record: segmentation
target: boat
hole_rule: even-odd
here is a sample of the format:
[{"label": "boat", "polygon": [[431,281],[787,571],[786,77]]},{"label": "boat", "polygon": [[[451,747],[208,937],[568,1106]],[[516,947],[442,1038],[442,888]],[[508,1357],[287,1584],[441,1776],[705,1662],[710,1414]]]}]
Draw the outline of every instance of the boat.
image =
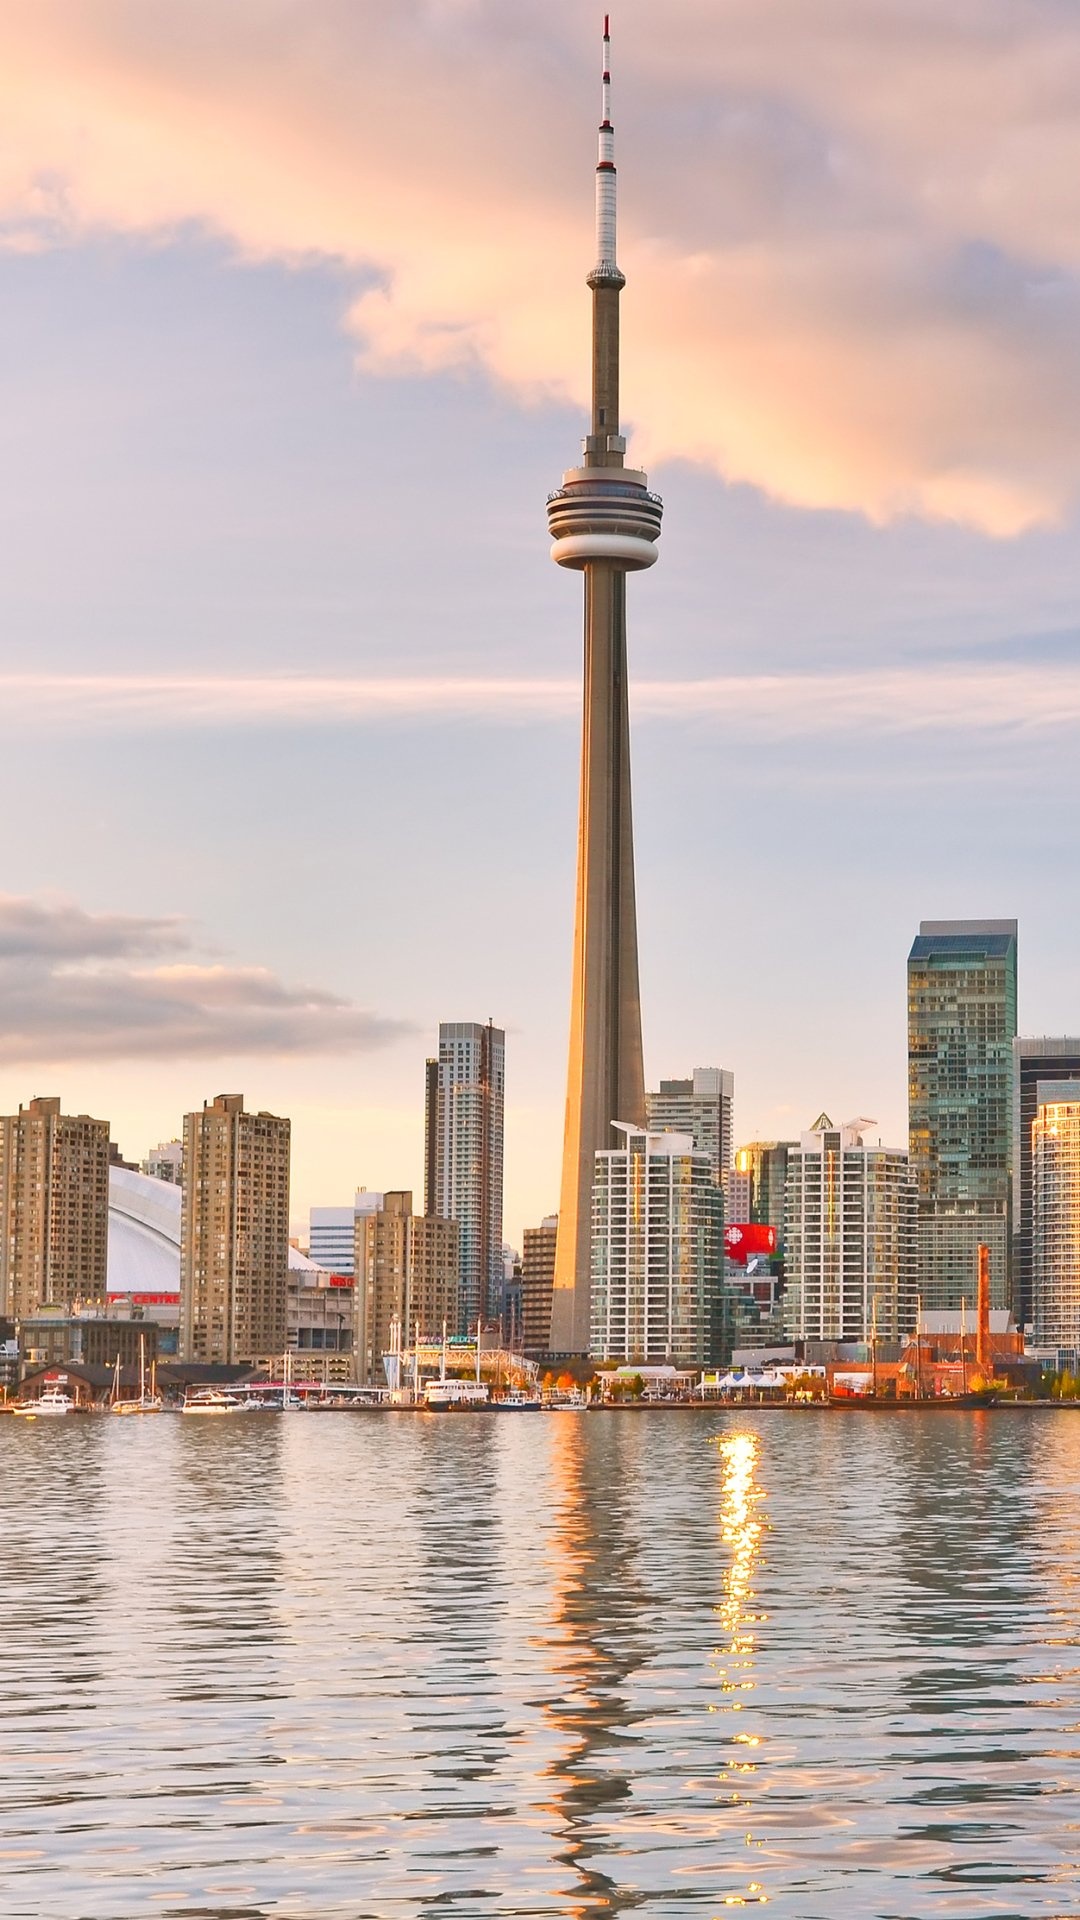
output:
[{"label": "boat", "polygon": [[37,1399],[19,1410],[35,1416],[48,1417],[58,1417],[67,1415],[75,1410],[75,1401],[58,1382],[52,1382]]},{"label": "boat", "polygon": [[470,1411],[487,1410],[491,1404],[488,1387],[485,1383],[463,1378],[441,1378],[427,1382],[424,1391],[424,1404],[427,1410],[435,1412]]},{"label": "boat", "polygon": [[185,1396],[181,1411],[186,1415],[215,1416],[219,1417],[243,1414],[250,1410],[246,1400],[225,1392],[219,1388],[208,1387],[188,1391]]},{"label": "boat", "polygon": [[126,1416],[161,1413],[164,1401],[156,1391],[156,1362],[151,1365],[150,1391],[147,1392],[145,1362],[145,1338],[140,1334],[140,1373],[139,1394],[137,1398],[121,1399],[118,1394],[120,1361],[118,1354],[114,1372],[113,1396],[110,1409],[113,1414]]},{"label": "boat", "polygon": [[501,1398],[491,1399],[488,1403],[488,1409],[493,1412],[506,1413],[539,1412],[544,1410],[544,1404],[538,1395],[528,1393],[521,1389],[513,1389]]}]

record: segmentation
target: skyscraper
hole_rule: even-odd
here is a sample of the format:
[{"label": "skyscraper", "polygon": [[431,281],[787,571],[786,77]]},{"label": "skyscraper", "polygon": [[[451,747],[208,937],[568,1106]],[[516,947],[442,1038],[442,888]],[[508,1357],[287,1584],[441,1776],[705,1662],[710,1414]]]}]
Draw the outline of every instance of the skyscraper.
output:
[{"label": "skyscraper", "polygon": [[181,1351],[188,1360],[229,1363],[281,1355],[286,1347],[289,1214],[290,1120],[264,1112],[245,1112],[242,1095],[219,1095],[200,1112],[189,1113],[184,1119],[184,1182],[181,1222]]},{"label": "skyscraper", "polygon": [[1032,1267],[1033,1125],[1036,1117],[1040,1082],[1080,1082],[1080,1038],[1043,1038],[1017,1037],[1013,1043],[1013,1154],[1012,1193],[1012,1309],[1018,1326],[1023,1328],[1033,1320],[1033,1276]]},{"label": "skyscraper", "polygon": [[645,1118],[631,805],[625,604],[626,574],[654,564],[662,506],[642,471],[626,468],[619,399],[619,297],[625,282],[616,260],[616,178],[610,100],[608,21],[605,17],[601,120],[596,178],[596,262],[587,280],[592,292],[592,414],[581,466],[568,471],[547,504],[554,561],[584,573],[584,697],[578,859],[565,1134],[552,1318],[552,1350],[583,1353],[588,1346],[591,1255],[591,1196],[596,1152],[609,1149],[611,1123],[622,1119],[640,1127]]},{"label": "skyscraper", "polygon": [[1008,1255],[1013,1109],[1013,1042],[1017,1029],[1017,921],[922,922],[908,960],[909,1150],[919,1196],[919,1286],[925,1308],[951,1311],[973,1296],[977,1246],[990,1246],[992,1301],[997,1307],[1008,1305]]},{"label": "skyscraper", "polygon": [[708,1154],[712,1163],[714,1181],[722,1186],[732,1164],[732,1116],[734,1075],[725,1069],[697,1067],[690,1079],[661,1080],[658,1092],[646,1092],[646,1120],[649,1131],[667,1130],[690,1134],[697,1150]]},{"label": "skyscraper", "polygon": [[630,1363],[702,1366],[719,1359],[723,1337],[722,1202],[708,1154],[696,1152],[691,1136],[643,1130],[622,1122],[623,1145],[597,1155],[593,1193],[593,1262],[590,1351],[595,1359],[613,1358]]},{"label": "skyscraper", "polygon": [[382,1206],[355,1216],[356,1345],[357,1377],[361,1383],[380,1383],[383,1354],[390,1350],[392,1321],[400,1322],[403,1348],[411,1343],[417,1328],[424,1339],[439,1339],[445,1321],[455,1329],[459,1312],[459,1229],[454,1219],[413,1215],[411,1191],[386,1192]]},{"label": "skyscraper", "polygon": [[425,1193],[429,1211],[458,1223],[460,1238],[461,1309],[462,1332],[474,1327],[478,1317],[488,1320],[498,1317],[503,1278],[503,1147],[505,1067],[505,1033],[490,1023],[452,1022],[440,1024],[437,1074],[425,1069],[425,1139],[432,1142],[425,1174]]},{"label": "skyscraper", "polygon": [[1038,1347],[1059,1349],[1059,1364],[1074,1369],[1080,1352],[1080,1083],[1073,1079],[1049,1080],[1039,1082],[1035,1117],[1032,1124],[1031,1265],[1032,1299],[1035,1341]]},{"label": "skyscraper", "polygon": [[552,1294],[554,1278],[558,1215],[544,1217],[539,1227],[524,1229],[522,1265],[522,1343],[524,1352],[531,1357],[550,1352]]},{"label": "skyscraper", "polygon": [[0,1118],[0,1316],[18,1320],[47,1306],[71,1306],[75,1300],[104,1300],[107,1289],[107,1244],[109,1184],[109,1125],[105,1120],[61,1114],[59,1097],[34,1098],[14,1116]]},{"label": "skyscraper", "polygon": [[916,1236],[917,1198],[907,1152],[883,1147],[873,1121],[859,1119],[836,1128],[824,1113],[789,1152],[785,1226],[786,1265],[785,1324],[791,1338],[820,1341],[865,1341],[874,1330],[883,1339],[900,1340],[915,1330],[917,1297]]}]

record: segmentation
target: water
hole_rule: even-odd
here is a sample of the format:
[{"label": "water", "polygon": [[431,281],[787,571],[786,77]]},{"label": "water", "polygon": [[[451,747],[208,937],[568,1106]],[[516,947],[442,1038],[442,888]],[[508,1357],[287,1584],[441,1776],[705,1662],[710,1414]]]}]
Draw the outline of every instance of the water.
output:
[{"label": "water", "polygon": [[235,1420],[0,1422],[0,1704],[0,1911],[6,1920],[129,1920],[143,1915],[324,1920],[639,1914],[698,1920],[761,1903],[788,1919],[1058,1916],[1080,1912],[1080,1414],[1018,1411],[885,1416],[810,1412],[517,1417],[327,1416]]}]

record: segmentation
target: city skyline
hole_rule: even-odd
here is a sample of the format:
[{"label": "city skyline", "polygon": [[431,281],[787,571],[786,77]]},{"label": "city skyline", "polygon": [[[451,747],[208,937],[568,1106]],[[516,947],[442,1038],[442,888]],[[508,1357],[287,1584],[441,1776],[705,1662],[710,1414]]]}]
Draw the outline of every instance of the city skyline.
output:
[{"label": "city skyline", "polygon": [[[186,65],[149,20],[138,46],[90,0],[77,38],[0,23],[0,87],[20,90],[10,169],[0,182],[0,385],[9,426],[2,797],[12,821],[0,915],[0,1110],[59,1088],[67,1109],[103,1114],[136,1158],[220,1086],[294,1120],[294,1220],[366,1186],[423,1190],[416,1079],[441,1018],[495,1018],[508,1032],[507,1239],[558,1207],[577,749],[578,639],[535,516],[579,429],[587,327],[579,280],[589,241],[596,13],[523,6],[503,36],[458,13],[390,35],[371,8],[317,4],[277,25],[276,51],[255,21],[209,48],[198,8],[184,12]],[[880,9],[848,9],[841,61],[792,17],[786,41],[766,50],[744,7],[670,9],[662,48],[647,8],[630,0],[614,15],[619,51],[631,448],[669,505],[664,565],[635,600],[631,658],[646,1085],[713,1059],[736,1073],[735,1141],[796,1136],[818,1111],[876,1114],[887,1138],[905,1137],[900,955],[921,918],[1014,915],[1023,925],[1022,1033],[1074,1032],[1073,904],[1048,909],[1077,795],[1069,745],[1080,704],[1068,313],[1077,299],[1066,131],[1037,238],[978,190],[1002,131],[1041,128],[1045,23],[1014,23],[1016,91],[1000,99],[996,41],[948,8],[890,54],[911,102],[927,101],[959,58],[970,112],[960,150],[931,145],[942,192],[930,211],[909,120],[880,122]],[[473,251],[432,246],[432,168],[394,140],[374,156],[359,131],[416,96],[418,35],[437,34],[421,83],[442,215],[469,206]],[[436,814],[459,854],[479,847],[493,883],[482,931],[457,864],[432,844]],[[84,114],[78,152],[49,115],[59,85]],[[391,153],[395,234],[378,227],[374,194]],[[222,166],[208,178],[192,130],[213,117]],[[778,387],[766,377],[782,351],[814,377]],[[475,537],[445,500],[485,499]],[[972,405],[990,357],[999,407]],[[841,927],[845,967],[812,964]],[[137,122],[146,165],[125,167],[124,142]],[[875,240],[884,207],[897,245],[886,263]],[[701,313],[688,263],[719,296]],[[823,164],[834,150],[858,161],[841,179]],[[809,237],[824,277],[801,284]],[[440,937],[420,937],[421,895]],[[281,194],[283,140],[295,190]]]}]

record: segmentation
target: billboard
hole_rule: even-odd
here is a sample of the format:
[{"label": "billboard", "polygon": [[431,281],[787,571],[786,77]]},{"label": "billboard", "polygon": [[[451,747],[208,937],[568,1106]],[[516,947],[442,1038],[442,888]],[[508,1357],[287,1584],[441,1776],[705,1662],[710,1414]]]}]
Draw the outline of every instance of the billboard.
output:
[{"label": "billboard", "polygon": [[734,1222],[726,1226],[724,1232],[725,1249],[728,1259],[737,1264],[745,1266],[749,1258],[756,1256],[767,1256],[775,1254],[777,1247],[777,1233],[774,1227],[756,1223]]}]

